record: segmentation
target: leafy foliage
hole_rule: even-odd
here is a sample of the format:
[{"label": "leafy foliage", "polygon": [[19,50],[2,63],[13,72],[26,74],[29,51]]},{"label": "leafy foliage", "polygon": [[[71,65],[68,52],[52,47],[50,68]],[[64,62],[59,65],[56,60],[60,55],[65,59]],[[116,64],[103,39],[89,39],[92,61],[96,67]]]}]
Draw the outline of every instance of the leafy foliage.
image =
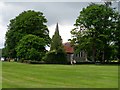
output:
[{"label": "leafy foliage", "polygon": [[[52,63],[57,64],[63,64],[67,63],[66,54],[65,52],[61,51],[57,52],[56,50],[51,50],[53,51],[50,51],[46,53],[46,57],[45,58],[47,63],[51,63],[54,64]],[[61,48],[61,50],[62,50],[62,49]]]},{"label": "leafy foliage", "polygon": [[[100,60],[104,62],[104,60],[107,60],[111,58],[111,55],[110,57],[109,52],[112,52],[112,48],[111,43],[115,44],[114,43],[114,32],[116,32],[116,24],[118,15],[119,14],[115,12],[114,9],[113,9],[108,6],[100,4],[93,4],[95,3],[91,4],[88,7],[84,8],[83,9],[80,13],[80,14],[76,20],[75,26],[77,26],[71,32],[72,36],[73,34],[73,39],[71,41],[76,47],[76,48],[78,51],[83,50],[88,54],[89,59],[94,60],[92,61]],[[111,51],[109,51],[110,49]]]},{"label": "leafy foliage", "polygon": [[46,51],[45,50],[45,40],[44,39],[34,35],[29,34],[29,35],[24,36],[20,41],[17,46],[16,48],[17,54],[18,57],[21,58],[28,60],[41,60],[43,56],[44,56]]},{"label": "leafy foliage", "polygon": [[47,20],[43,14],[42,12],[37,12],[30,10],[26,11],[25,11],[20,14],[14,18],[15,19],[10,20],[10,24],[9,24],[7,33],[6,34],[6,38],[5,47],[7,51],[7,56],[13,58],[17,57],[16,56],[16,52],[15,48],[20,40],[21,40],[23,36],[30,34],[35,35],[41,38],[44,38],[45,42],[45,45],[48,45],[50,43],[49,32],[47,26],[44,24],[48,21]]},{"label": "leafy foliage", "polygon": [[120,15],[119,15],[117,24],[117,28],[115,34],[115,42],[116,40],[115,45],[117,46],[116,50],[117,48],[117,56],[120,61]]}]

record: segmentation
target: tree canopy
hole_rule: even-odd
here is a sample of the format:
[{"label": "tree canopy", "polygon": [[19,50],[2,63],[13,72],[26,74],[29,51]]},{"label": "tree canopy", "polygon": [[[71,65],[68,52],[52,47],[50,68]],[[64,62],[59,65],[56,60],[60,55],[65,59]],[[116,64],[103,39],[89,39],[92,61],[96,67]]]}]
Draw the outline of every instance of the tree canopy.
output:
[{"label": "tree canopy", "polygon": [[15,49],[19,42],[22,38],[24,36],[30,34],[35,35],[41,38],[44,38],[45,42],[45,45],[48,45],[50,43],[49,32],[47,27],[45,23],[47,23],[47,19],[45,17],[42,12],[37,12],[33,10],[27,10],[29,11],[25,11],[20,14],[14,18],[15,19],[10,20],[10,24],[8,26],[8,30],[6,34],[5,49],[8,52],[6,52],[8,57],[13,58],[17,57],[16,56],[16,51]]},{"label": "tree canopy", "polygon": [[25,36],[19,41],[19,42],[16,48],[17,53],[17,57],[22,58],[26,60],[41,60],[43,56],[44,56],[46,52],[45,47],[45,40],[44,39],[34,35],[30,34],[29,34]]},{"label": "tree canopy", "polygon": [[119,15],[117,24],[117,28],[115,32],[115,45],[117,46],[116,50],[117,48],[117,56],[120,62],[120,15]]},{"label": "tree canopy", "polygon": [[83,50],[88,54],[88,58],[92,60],[93,61],[100,60],[104,62],[106,60],[110,59],[115,48],[113,48],[114,46],[114,38],[116,38],[114,32],[116,32],[116,23],[118,20],[118,13],[112,8],[106,5],[100,4],[95,4],[93,3],[91,4],[85,8],[84,7],[80,13],[80,14],[76,20],[75,24],[73,24],[77,27],[75,28],[71,31],[71,33],[73,36],[71,41],[75,46],[77,50],[78,51]]}]

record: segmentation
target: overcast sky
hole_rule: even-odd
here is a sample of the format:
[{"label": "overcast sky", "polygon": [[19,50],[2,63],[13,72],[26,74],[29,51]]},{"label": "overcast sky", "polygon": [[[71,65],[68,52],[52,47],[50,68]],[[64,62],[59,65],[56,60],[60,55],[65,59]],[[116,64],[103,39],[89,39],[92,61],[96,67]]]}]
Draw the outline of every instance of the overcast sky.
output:
[{"label": "overcast sky", "polygon": [[[22,12],[28,10],[33,10],[43,12],[44,15],[47,19],[48,20],[47,25],[50,32],[50,37],[52,37],[52,34],[53,36],[55,29],[57,21],[59,25],[59,28],[60,34],[63,40],[63,42],[67,42],[71,37],[70,31],[74,28],[73,25],[79,14],[79,13],[82,9],[84,7],[88,6],[90,2],[0,2],[0,8],[1,6],[0,11],[1,11],[0,14],[0,48],[3,48],[4,46],[5,38],[5,34],[7,30],[7,25],[8,25],[10,20],[14,18]],[[95,0],[98,1],[100,0]],[[117,5],[116,3],[115,6]]]}]

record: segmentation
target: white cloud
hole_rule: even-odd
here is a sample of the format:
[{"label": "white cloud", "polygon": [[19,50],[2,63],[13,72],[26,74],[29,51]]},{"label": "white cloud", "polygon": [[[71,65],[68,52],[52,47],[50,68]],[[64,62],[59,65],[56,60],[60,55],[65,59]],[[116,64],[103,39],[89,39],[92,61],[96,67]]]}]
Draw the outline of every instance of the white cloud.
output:
[{"label": "white cloud", "polygon": [[3,48],[4,46],[5,39],[6,27],[7,26],[3,25],[3,21],[2,14],[3,11],[2,11],[5,6],[6,5],[2,2],[0,2],[0,8],[1,6],[0,11],[0,48]]},{"label": "white cloud", "polygon": [[0,48],[3,48],[4,46],[5,38],[6,28],[0,24]]}]

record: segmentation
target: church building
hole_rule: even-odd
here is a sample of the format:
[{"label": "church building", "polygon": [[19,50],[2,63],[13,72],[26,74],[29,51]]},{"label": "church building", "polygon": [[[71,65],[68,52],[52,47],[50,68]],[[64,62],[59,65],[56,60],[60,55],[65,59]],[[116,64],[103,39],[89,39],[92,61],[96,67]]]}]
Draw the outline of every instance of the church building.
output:
[{"label": "church building", "polygon": [[[71,57],[77,62],[87,62],[87,56],[85,52],[83,51],[78,52],[80,53],[75,53],[75,51],[73,47],[71,46],[70,42],[65,42],[67,43],[63,43],[63,48],[64,46],[65,51],[67,54],[67,59],[69,63],[71,61]],[[58,23],[57,22],[56,29],[58,32],[59,30]]]}]

